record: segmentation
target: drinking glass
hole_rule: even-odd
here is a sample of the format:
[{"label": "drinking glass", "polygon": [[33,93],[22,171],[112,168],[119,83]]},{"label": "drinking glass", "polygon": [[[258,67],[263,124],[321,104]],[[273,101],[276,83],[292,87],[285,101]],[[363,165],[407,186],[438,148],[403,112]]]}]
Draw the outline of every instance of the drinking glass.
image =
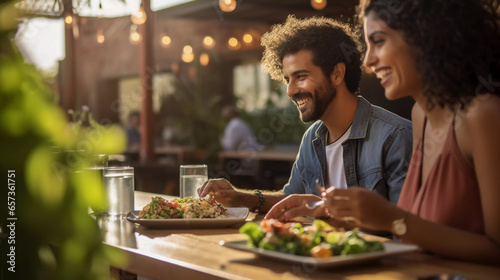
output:
[{"label": "drinking glass", "polygon": [[117,167],[108,167],[103,170],[104,185],[106,193],[107,203],[107,208],[105,212],[109,215],[125,215],[134,210],[134,171],[133,167],[125,166],[121,166]]},{"label": "drinking glass", "polygon": [[197,191],[197,189],[201,187],[204,182],[208,180],[207,169],[207,165],[180,165],[180,197],[182,198],[190,196],[197,198],[199,197]]}]

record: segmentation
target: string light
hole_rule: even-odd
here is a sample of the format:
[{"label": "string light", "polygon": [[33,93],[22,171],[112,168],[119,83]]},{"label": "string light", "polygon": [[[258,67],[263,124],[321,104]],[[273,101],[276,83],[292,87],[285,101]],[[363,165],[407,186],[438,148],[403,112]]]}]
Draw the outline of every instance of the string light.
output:
[{"label": "string light", "polygon": [[236,46],[240,43],[239,42],[235,37],[230,37],[232,38],[228,39],[228,45],[233,48],[238,47]]},{"label": "string light", "polygon": [[215,40],[210,36],[205,36],[203,40],[203,45],[208,49],[213,48],[215,45]]},{"label": "string light", "polygon": [[187,45],[183,47],[183,49],[182,60],[187,63],[189,63],[193,61],[194,60],[194,56],[193,49],[190,45]]},{"label": "string light", "polygon": [[231,12],[235,10],[236,6],[236,0],[219,0],[219,8],[224,12]]},{"label": "string light", "polygon": [[183,53],[182,56],[182,60],[187,63],[189,63],[193,61],[194,59],[194,54],[192,53]]},{"label": "string light", "polygon": [[200,56],[199,60],[201,65],[204,66],[208,65],[209,63],[209,59],[210,61],[209,55],[206,53],[202,53]]},{"label": "string light", "polygon": [[73,17],[71,15],[67,15],[69,16],[66,16],[64,20],[66,24],[71,24],[73,21]]},{"label": "string light", "polygon": [[129,39],[130,37],[131,42],[134,43],[138,43],[141,39],[141,37],[139,33],[135,31],[131,33]]},{"label": "string light", "polygon": [[245,33],[243,36],[243,41],[248,44],[250,44],[253,40],[253,36],[249,33]]},{"label": "string light", "polygon": [[165,35],[163,37],[162,35],[161,42],[162,46],[166,47],[170,46],[171,42],[171,38],[169,36]]},{"label": "string light", "polygon": [[133,24],[132,23],[130,30],[129,40],[132,44],[136,44],[140,42],[141,38],[141,36],[137,31],[137,25]]},{"label": "string light", "polygon": [[140,25],[145,23],[147,19],[147,16],[142,5],[142,1],[139,9],[135,14],[131,15],[131,19],[132,23],[137,24],[135,25]]},{"label": "string light", "polygon": [[321,10],[325,8],[327,4],[327,0],[311,0],[311,6],[315,9],[317,10]]},{"label": "string light", "polygon": [[186,45],[185,47],[184,45],[183,52],[184,53],[188,54],[193,53],[193,50],[191,46],[190,45]]},{"label": "string light", "polygon": [[100,45],[101,44],[105,41],[105,37],[102,33],[102,31],[98,31],[97,36],[97,41]]}]

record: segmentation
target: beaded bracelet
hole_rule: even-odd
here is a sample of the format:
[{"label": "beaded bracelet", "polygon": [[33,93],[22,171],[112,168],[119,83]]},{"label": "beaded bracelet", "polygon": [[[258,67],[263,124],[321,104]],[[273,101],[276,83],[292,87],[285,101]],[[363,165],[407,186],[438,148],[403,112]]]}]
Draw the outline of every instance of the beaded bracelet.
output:
[{"label": "beaded bracelet", "polygon": [[256,189],[252,191],[257,194],[259,197],[259,201],[257,205],[252,211],[256,213],[258,213],[260,212],[262,207],[264,203],[264,197],[261,191]]}]

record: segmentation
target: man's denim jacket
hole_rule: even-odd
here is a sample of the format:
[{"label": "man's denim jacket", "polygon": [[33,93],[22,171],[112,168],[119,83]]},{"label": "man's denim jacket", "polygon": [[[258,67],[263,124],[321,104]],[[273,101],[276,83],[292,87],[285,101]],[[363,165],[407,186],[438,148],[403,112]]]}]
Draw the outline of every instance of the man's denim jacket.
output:
[{"label": "man's denim jacket", "polygon": [[[412,152],[412,126],[410,121],[379,107],[370,104],[367,100],[360,96],[359,101],[348,139],[343,144],[343,155],[345,176],[348,187],[361,186],[380,194],[396,204],[405,179]],[[295,194],[318,194],[314,183],[318,178],[323,187],[326,173],[326,160],[325,141],[327,129],[322,121],[316,121],[304,134],[296,160],[293,166],[289,182],[285,185],[283,190],[286,195]]]}]

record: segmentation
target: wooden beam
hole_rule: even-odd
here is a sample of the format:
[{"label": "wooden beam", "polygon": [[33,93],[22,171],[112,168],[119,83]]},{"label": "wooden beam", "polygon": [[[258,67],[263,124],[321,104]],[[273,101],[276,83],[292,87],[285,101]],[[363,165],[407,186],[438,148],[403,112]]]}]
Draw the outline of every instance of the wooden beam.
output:
[{"label": "wooden beam", "polygon": [[64,8],[63,19],[67,16],[71,16],[73,21],[69,24],[65,22],[64,24],[65,40],[65,58],[63,62],[63,70],[64,70],[62,83],[61,104],[66,111],[70,109],[75,109],[76,81],[76,57],[75,53],[76,43],[76,37],[78,34],[78,17],[73,13],[72,0],[64,0],[63,2]]},{"label": "wooden beam", "polygon": [[139,26],[139,31],[142,36],[139,49],[140,53],[140,60],[139,67],[141,86],[141,95],[142,99],[141,110],[141,131],[140,154],[140,162],[151,162],[155,160],[154,141],[154,120],[152,96],[153,92],[153,76],[155,72],[153,55],[154,51],[152,44],[154,22],[153,15],[150,6],[150,0],[142,0],[142,4],[147,17],[147,19],[145,23]]}]

